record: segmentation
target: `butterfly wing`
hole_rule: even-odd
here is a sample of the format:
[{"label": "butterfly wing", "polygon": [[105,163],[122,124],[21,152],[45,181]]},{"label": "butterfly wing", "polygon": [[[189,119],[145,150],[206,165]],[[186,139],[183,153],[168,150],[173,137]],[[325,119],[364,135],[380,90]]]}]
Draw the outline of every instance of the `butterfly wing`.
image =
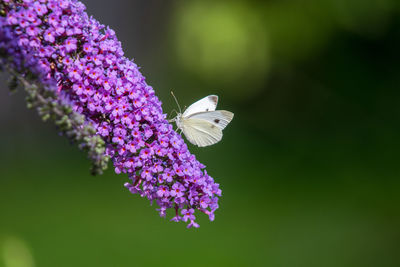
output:
[{"label": "butterfly wing", "polygon": [[228,124],[233,118],[234,114],[228,111],[220,110],[214,111],[195,113],[187,118],[183,118],[181,128],[186,137],[191,143],[201,147],[212,145],[220,141],[223,135],[222,131]]},{"label": "butterfly wing", "polygon": [[218,96],[214,95],[210,95],[203,98],[192,104],[186,109],[182,115],[183,117],[187,117],[195,113],[210,111],[215,111],[218,101]]},{"label": "butterfly wing", "polygon": [[222,130],[216,126],[212,123],[205,120],[193,118],[183,119],[182,127],[181,128],[185,136],[192,144],[202,147],[208,146],[214,144],[218,142],[222,139]]},{"label": "butterfly wing", "polygon": [[218,111],[201,112],[193,114],[188,117],[188,119],[196,119],[203,120],[210,123],[214,125],[222,130],[232,121],[234,114],[231,112],[223,110],[216,110]]}]

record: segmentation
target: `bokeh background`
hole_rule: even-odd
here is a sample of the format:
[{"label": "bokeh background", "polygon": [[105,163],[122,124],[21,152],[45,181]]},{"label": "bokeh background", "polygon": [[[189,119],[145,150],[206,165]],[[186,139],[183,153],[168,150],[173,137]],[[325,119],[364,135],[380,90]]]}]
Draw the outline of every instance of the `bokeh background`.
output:
[{"label": "bokeh background", "polygon": [[209,222],[205,216],[200,216],[201,228],[194,230],[159,217],[148,201],[129,193],[123,186],[127,176],[114,174],[111,168],[102,176],[90,177],[87,156],[57,134],[54,125],[41,122],[36,113],[25,107],[23,90],[11,95],[6,88],[6,75],[1,75],[0,103],[0,266],[10,267],[131,266],[350,266],[400,266],[400,105],[400,2],[396,0],[273,0],[265,1],[157,0],[135,1],[113,0],[84,0],[88,13],[115,30],[127,56],[134,59],[162,101],[166,114],[176,107],[169,93],[172,88],[183,107],[208,94],[220,95],[219,108],[234,111],[235,119],[225,130],[223,141],[214,146],[200,149],[190,145],[192,151],[221,185],[223,192],[215,222]]}]

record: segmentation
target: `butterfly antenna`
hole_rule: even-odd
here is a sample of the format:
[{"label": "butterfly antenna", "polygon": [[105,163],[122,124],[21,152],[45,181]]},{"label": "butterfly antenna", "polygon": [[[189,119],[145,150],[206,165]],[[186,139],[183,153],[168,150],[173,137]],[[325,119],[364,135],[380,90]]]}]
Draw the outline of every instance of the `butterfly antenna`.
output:
[{"label": "butterfly antenna", "polygon": [[182,113],[181,109],[176,97],[175,96],[172,90],[171,93],[171,94],[175,100],[176,103],[180,111],[180,113]]}]

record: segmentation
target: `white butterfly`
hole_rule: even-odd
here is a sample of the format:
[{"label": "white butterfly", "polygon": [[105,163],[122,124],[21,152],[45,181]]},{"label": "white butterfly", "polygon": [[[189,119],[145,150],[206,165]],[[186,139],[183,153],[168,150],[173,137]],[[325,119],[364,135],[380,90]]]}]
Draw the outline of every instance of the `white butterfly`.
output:
[{"label": "white butterfly", "polygon": [[218,102],[218,96],[214,95],[210,95],[192,104],[182,113],[179,105],[173,93],[171,92],[176,101],[180,111],[175,118],[174,118],[169,121],[174,121],[179,129],[183,132],[185,136],[191,143],[200,147],[203,147],[215,144],[221,140],[223,135],[222,131],[229,123],[233,118],[234,114],[231,112],[223,110],[215,110]]}]

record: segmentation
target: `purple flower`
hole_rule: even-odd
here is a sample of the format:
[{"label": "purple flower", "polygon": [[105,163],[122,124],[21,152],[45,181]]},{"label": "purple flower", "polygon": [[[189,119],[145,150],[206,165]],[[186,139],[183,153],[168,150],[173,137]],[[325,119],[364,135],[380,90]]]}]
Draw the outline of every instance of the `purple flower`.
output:
[{"label": "purple flower", "polygon": [[157,196],[160,197],[168,197],[170,195],[169,190],[167,186],[159,186],[157,192]]},{"label": "purple flower", "polygon": [[77,82],[81,81],[81,73],[79,69],[77,68],[73,68],[69,73],[68,71],[68,75],[73,81]]},{"label": "purple flower", "polygon": [[[53,43],[55,40],[54,34],[52,30],[50,30],[50,29],[46,31],[43,36],[44,40],[49,41],[47,42]],[[35,27],[34,29],[30,29],[30,31],[40,31],[38,30],[40,29]]]},{"label": "purple flower", "polygon": [[194,220],[195,218],[194,213],[194,209],[190,208],[192,209],[183,209],[181,212],[181,213],[183,216],[183,221]]},{"label": "purple flower", "polygon": [[141,173],[141,177],[147,181],[151,181],[153,178],[153,176],[151,170],[147,168],[143,168],[143,171]]},{"label": "purple flower", "polygon": [[65,28],[60,26],[58,26],[55,30],[56,35],[59,36],[63,35],[65,32]]},{"label": "purple flower", "polygon": [[16,12],[12,12],[11,10],[11,12],[7,14],[7,23],[11,25],[14,25],[18,23],[18,19],[15,13]]},{"label": "purple flower", "polygon": [[69,52],[74,51],[77,47],[77,42],[75,38],[67,38],[64,43],[66,51]]},{"label": "purple flower", "polygon": [[74,91],[77,95],[81,95],[83,93],[84,89],[83,85],[80,83],[74,83],[72,87]]},{"label": "purple flower", "polygon": [[166,217],[166,210],[167,208],[163,206],[161,206],[159,210],[158,208],[157,211],[159,211],[160,217]]},{"label": "purple flower", "polygon": [[171,196],[176,197],[182,197],[184,195],[185,187],[181,184],[179,182],[175,182],[177,183],[173,184],[171,192],[170,191]]},{"label": "purple flower", "polygon": [[103,136],[104,136],[104,137],[109,135],[109,126],[107,122],[102,122],[100,126],[98,128],[99,133]]},{"label": "purple flower", "polygon": [[184,176],[183,167],[183,166],[178,164],[174,164],[173,167],[176,175],[180,176]]},{"label": "purple flower", "polygon": [[199,201],[200,205],[201,208],[205,209],[207,208],[209,203],[210,203],[210,198],[206,196],[202,196],[204,197],[201,197]]},{"label": "purple flower", "polygon": [[178,216],[176,216],[172,218],[171,221],[178,222],[182,220],[182,217]]},{"label": "purple flower", "polygon": [[124,138],[121,136],[115,136],[112,138],[112,142],[115,143],[119,145],[123,145],[124,143]]},{"label": "purple flower", "polygon": [[48,16],[48,23],[54,27],[57,27],[59,23],[59,15],[55,13],[54,13]]},{"label": "purple flower", "polygon": [[163,178],[166,182],[171,183],[173,180],[173,174],[170,170],[166,169],[165,169],[163,174]]},{"label": "purple flower", "polygon": [[126,173],[131,181],[124,186],[132,193],[140,195],[158,204],[160,216],[166,216],[166,209],[175,209],[175,215],[172,220],[189,222],[188,227],[200,227],[195,221],[195,210],[200,211],[209,216],[210,220],[214,220],[214,212],[218,207],[218,198],[221,194],[219,187],[204,169],[206,167],[196,160],[195,156],[190,153],[182,138],[168,122],[161,108],[161,101],[156,97],[154,89],[147,84],[137,65],[125,57],[120,43],[116,37],[115,32],[87,15],[83,4],[76,0],[26,0],[22,1],[8,1],[4,16],[0,16],[0,35],[8,38],[0,38],[0,46],[14,60],[10,63],[17,70],[25,68],[34,73],[38,73],[42,84],[54,84],[52,91],[57,92],[57,103],[67,103],[73,111],[82,115],[86,124],[93,125],[96,137],[100,138],[106,148],[103,156],[111,159],[116,173]]},{"label": "purple flower", "polygon": [[31,25],[26,28],[26,33],[30,36],[36,36],[40,31],[41,30],[36,27]]},{"label": "purple flower", "polygon": [[198,225],[200,224],[198,224],[193,220],[191,220],[189,224],[188,223],[187,228],[193,228],[191,227],[197,228],[201,227]]},{"label": "purple flower", "polygon": [[37,1],[35,1],[33,5],[33,8],[39,16],[42,16],[48,12],[46,11],[48,11],[46,6],[42,4],[41,4]]},{"label": "purple flower", "polygon": [[150,158],[152,155],[152,151],[150,149],[146,148],[146,149],[141,150],[140,155],[141,158],[145,160]]},{"label": "purple flower", "polygon": [[83,46],[83,50],[85,53],[89,53],[93,51],[93,49],[90,43],[86,42]]}]

